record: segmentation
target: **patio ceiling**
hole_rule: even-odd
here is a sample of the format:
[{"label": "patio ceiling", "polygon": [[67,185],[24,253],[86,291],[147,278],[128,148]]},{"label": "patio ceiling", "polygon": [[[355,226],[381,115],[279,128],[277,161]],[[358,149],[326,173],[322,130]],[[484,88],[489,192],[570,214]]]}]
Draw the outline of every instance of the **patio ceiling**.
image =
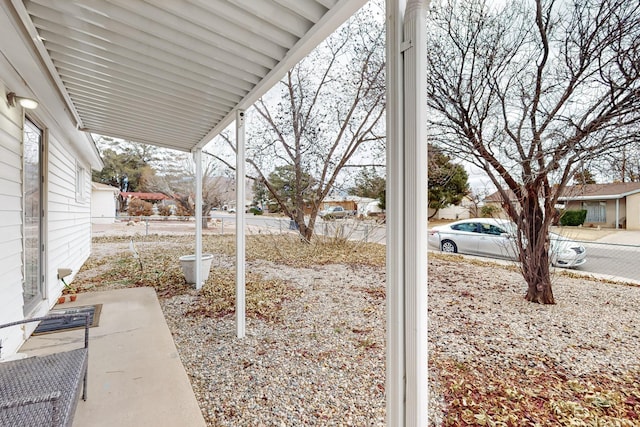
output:
[{"label": "patio ceiling", "polygon": [[286,72],[367,1],[365,0],[78,0],[10,0],[80,129],[88,132],[186,151],[203,146],[233,121],[235,108],[246,109],[275,84]]}]

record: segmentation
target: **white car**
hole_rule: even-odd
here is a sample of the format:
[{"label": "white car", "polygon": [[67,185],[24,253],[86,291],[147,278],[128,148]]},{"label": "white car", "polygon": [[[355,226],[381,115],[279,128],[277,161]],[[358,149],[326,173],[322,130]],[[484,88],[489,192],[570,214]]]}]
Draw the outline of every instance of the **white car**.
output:
[{"label": "white car", "polygon": [[[481,218],[471,218],[450,223],[446,225],[433,227],[429,232],[428,242],[431,247],[450,253],[462,253],[483,256],[496,257],[517,260],[516,225],[507,219]],[[586,248],[580,244],[555,233],[550,233],[550,258],[553,266],[570,268],[580,266],[586,262]]]}]

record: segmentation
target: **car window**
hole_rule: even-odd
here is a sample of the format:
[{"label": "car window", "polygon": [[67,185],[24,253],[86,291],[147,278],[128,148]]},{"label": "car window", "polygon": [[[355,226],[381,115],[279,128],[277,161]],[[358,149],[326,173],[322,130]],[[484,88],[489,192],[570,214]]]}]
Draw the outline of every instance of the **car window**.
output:
[{"label": "car window", "polygon": [[458,231],[473,232],[478,232],[476,223],[459,223],[461,224],[452,225],[451,228]]},{"label": "car window", "polygon": [[506,233],[506,231],[501,228],[491,224],[481,224],[481,232],[484,234],[496,235],[500,235],[504,233]]}]

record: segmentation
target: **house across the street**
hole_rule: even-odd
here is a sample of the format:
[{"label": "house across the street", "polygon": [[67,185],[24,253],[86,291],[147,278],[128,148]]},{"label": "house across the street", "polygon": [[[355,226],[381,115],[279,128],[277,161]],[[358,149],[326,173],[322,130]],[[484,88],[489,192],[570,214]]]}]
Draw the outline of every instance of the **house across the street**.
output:
[{"label": "house across the street", "polygon": [[[631,230],[640,230],[640,182],[629,182],[625,183],[591,184],[567,186],[557,200],[564,205],[564,210],[587,210],[584,226],[599,226],[605,228],[625,228]],[[500,207],[502,201],[499,191],[485,197],[485,204]],[[509,190],[507,194],[513,194]]]},{"label": "house across the street", "polygon": [[583,209],[587,211],[585,225],[590,225],[611,228],[626,228],[630,230],[640,230],[640,182],[630,182],[626,183],[590,184],[566,187],[558,201],[565,203],[565,210],[576,210]]}]

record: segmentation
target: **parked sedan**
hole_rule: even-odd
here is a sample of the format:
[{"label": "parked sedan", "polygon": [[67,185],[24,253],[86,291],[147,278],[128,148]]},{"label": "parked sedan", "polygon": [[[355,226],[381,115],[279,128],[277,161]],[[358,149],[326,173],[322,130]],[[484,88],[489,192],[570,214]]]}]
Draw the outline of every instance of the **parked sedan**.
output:
[{"label": "parked sedan", "polygon": [[[433,227],[429,232],[429,245],[444,252],[455,253],[461,253],[484,256],[512,259],[517,259],[518,250],[515,239],[516,233],[516,227],[514,223],[505,219],[481,218],[474,218],[458,221],[445,225]],[[555,233],[550,233],[550,252],[551,262],[553,266],[570,268],[580,266],[586,262],[586,250],[582,245]]]}]

